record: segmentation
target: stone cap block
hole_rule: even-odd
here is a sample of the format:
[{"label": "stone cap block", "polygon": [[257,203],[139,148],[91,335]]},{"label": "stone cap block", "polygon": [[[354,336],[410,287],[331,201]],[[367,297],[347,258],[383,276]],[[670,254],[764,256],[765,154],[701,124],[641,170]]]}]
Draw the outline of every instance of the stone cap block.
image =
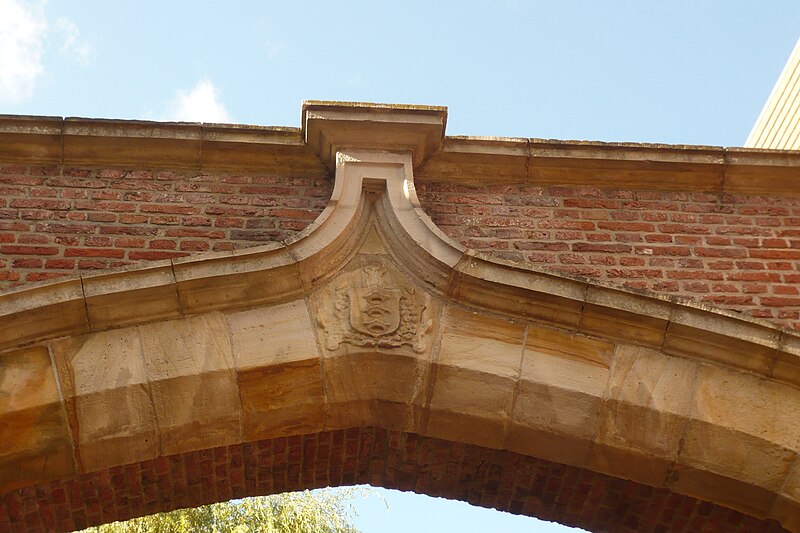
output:
[{"label": "stone cap block", "polygon": [[448,108],[438,106],[404,105],[319,101],[311,100],[303,103],[302,120],[305,141],[330,169],[335,167],[335,153],[342,148],[354,148],[393,151],[403,151],[410,150],[413,154],[414,165],[418,166],[430,156],[439,151],[444,135]]}]

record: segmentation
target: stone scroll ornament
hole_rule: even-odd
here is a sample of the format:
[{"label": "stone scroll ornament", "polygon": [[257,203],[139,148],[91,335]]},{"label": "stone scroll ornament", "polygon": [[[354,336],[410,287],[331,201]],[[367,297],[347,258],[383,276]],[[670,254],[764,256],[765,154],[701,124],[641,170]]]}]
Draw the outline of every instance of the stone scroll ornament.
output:
[{"label": "stone scroll ornament", "polygon": [[402,278],[393,268],[387,267],[380,258],[361,258],[359,267],[339,278],[332,287],[332,313],[319,321],[326,333],[326,347],[332,351],[338,349],[342,343],[360,347],[397,347],[408,345],[418,354],[425,350],[425,334],[431,329],[432,320],[426,318],[428,295],[419,292]]}]

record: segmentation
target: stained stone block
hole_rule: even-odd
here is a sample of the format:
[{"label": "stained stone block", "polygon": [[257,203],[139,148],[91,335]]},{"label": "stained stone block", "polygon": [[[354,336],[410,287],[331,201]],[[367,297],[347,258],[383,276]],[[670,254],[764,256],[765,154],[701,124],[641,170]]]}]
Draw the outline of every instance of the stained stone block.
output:
[{"label": "stained stone block", "polygon": [[513,394],[522,359],[524,326],[513,322],[483,316],[477,313],[451,307],[446,309],[442,321],[441,345],[435,367],[430,404],[430,417],[424,430],[426,434],[436,437],[494,447],[500,447],[504,440],[506,423],[512,407]]},{"label": "stained stone block", "polygon": [[[363,253],[355,256],[341,274],[314,294],[310,300],[317,323],[317,334],[323,354],[322,364],[326,397],[326,427],[350,427],[354,424],[366,423],[388,428],[418,431],[418,412],[424,401],[428,379],[434,320],[438,315],[439,303],[428,294],[409,282],[392,261],[390,256],[378,253]],[[365,243],[365,250],[373,252],[381,249],[374,236]]]},{"label": "stained stone block", "polygon": [[595,435],[609,375],[609,368],[614,345],[607,342],[561,331],[529,326],[517,397],[511,419],[509,445],[516,451],[570,464],[584,464],[588,459],[588,453]]},{"label": "stained stone block", "polygon": [[158,428],[142,353],[140,337],[137,328],[124,328],[53,342],[52,347],[74,435],[78,444],[78,456],[83,472],[154,458],[158,452]]},{"label": "stained stone block", "polygon": [[342,428],[360,424],[375,425],[389,429],[402,429],[408,431],[418,431],[418,411],[424,401],[429,366],[415,358],[391,353],[386,349],[367,352],[354,352],[325,359],[325,389],[327,397],[327,428]]},{"label": "stained stone block", "polygon": [[652,350],[621,344],[615,352],[607,396],[601,415],[596,447],[593,452],[593,464],[601,471],[655,485],[664,485],[672,461],[676,459],[691,409],[697,364],[688,360],[668,356]]},{"label": "stained stone block", "polygon": [[236,367],[241,371],[261,367],[319,358],[313,329],[305,302],[303,299],[279,305],[225,314],[230,330],[231,340]]},{"label": "stained stone block", "polygon": [[679,458],[681,463],[777,492],[783,486],[800,445],[800,391],[790,386],[770,382],[752,375],[702,364],[699,368],[691,420],[686,431],[685,442]]},{"label": "stained stone block", "polygon": [[308,311],[303,299],[285,304],[226,314],[231,337],[234,359],[237,369],[242,404],[244,440],[257,440],[277,436],[312,432],[321,430],[324,404],[320,359]]},{"label": "stained stone block", "polygon": [[153,404],[160,431],[160,451],[165,455],[230,444],[241,441],[241,411],[236,376],[226,322],[222,314],[212,313],[190,318],[147,325],[139,327],[147,376],[151,384]]},{"label": "stained stone block", "polygon": [[800,428],[796,423],[800,416],[800,393],[793,387],[759,378],[753,375],[708,365],[699,365],[691,418],[670,487],[675,490],[695,496],[714,494],[714,501],[756,516],[768,516],[781,500],[775,494],[792,486],[792,466],[796,464],[798,447],[800,443]]},{"label": "stained stone block", "polygon": [[0,493],[13,488],[74,475],[73,450],[64,408],[57,387],[49,353],[45,347],[34,347],[0,355]]}]

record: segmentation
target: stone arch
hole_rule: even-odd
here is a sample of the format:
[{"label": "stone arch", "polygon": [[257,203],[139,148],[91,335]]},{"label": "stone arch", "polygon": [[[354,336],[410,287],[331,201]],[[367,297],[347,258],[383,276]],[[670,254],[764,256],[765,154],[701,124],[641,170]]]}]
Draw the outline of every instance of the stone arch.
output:
[{"label": "stone arch", "polygon": [[[577,278],[560,277],[483,256],[451,242],[422,212],[413,189],[413,167],[436,137],[430,123],[437,113],[417,108],[363,129],[359,121],[311,108],[306,119],[306,134],[337,171],[330,205],[302,234],[285,242],[231,253],[211,254],[9,292],[0,298],[0,401],[3,520],[15,527],[48,528],[18,506],[61,505],[65,520],[89,522],[177,506],[185,500],[159,496],[161,489],[172,495],[185,479],[218,479],[202,469],[221,470],[222,485],[189,504],[268,491],[364,481],[467,499],[515,511],[548,516],[576,525],[655,530],[669,513],[668,500],[688,508],[686,522],[669,524],[688,530],[717,527],[722,519],[745,531],[764,518],[763,527],[800,529],[800,462],[798,336],[773,326],[693,304],[620,290]],[[511,464],[557,471],[576,492],[617,484],[624,488],[581,501],[536,493],[537,474],[527,478],[527,489],[506,487]],[[444,453],[455,448],[468,455],[466,485],[447,486],[447,477],[427,470],[443,467],[407,458],[409,442]],[[634,499],[638,490],[658,506],[651,521],[631,523],[633,512],[605,511],[615,493]],[[348,434],[372,442],[365,450],[347,451]],[[284,470],[274,470],[275,447],[288,454]],[[302,461],[306,454],[330,454],[322,462]],[[135,502],[125,490],[115,497],[115,487],[134,487]],[[260,458],[243,468],[249,453]]]},{"label": "stone arch", "polygon": [[377,428],[355,428],[245,443],[172,455],[47,482],[4,493],[0,526],[14,531],[71,530],[98,523],[248,496],[314,488],[364,483],[463,501],[508,512],[529,515],[595,531],[785,531],[774,520],[765,521],[695,498],[578,468],[511,452]]}]

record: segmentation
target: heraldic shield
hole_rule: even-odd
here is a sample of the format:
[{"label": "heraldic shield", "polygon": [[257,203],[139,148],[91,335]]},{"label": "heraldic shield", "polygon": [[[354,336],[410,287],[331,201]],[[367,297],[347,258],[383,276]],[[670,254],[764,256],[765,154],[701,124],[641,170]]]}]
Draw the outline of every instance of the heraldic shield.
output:
[{"label": "heraldic shield", "polygon": [[398,330],[400,323],[400,308],[402,291],[386,285],[385,274],[385,268],[382,264],[373,262],[365,265],[360,269],[357,283],[347,295],[350,309],[350,324],[354,330],[376,338],[390,334]]},{"label": "heraldic shield", "polygon": [[358,267],[343,275],[333,283],[331,293],[332,313],[328,314],[329,319],[319,321],[326,333],[326,347],[330,350],[336,350],[343,343],[359,346],[393,347],[408,345],[416,352],[422,352],[425,348],[424,336],[430,328],[432,321],[425,319],[429,296],[416,290],[381,256],[363,255],[356,260]]}]

